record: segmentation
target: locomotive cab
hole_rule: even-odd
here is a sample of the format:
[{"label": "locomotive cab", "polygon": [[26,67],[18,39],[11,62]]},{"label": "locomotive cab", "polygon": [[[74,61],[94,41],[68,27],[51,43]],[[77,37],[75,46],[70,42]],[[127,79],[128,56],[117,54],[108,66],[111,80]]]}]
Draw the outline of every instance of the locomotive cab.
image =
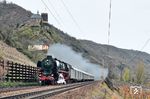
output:
[{"label": "locomotive cab", "polygon": [[57,65],[58,73],[61,74],[62,74],[62,75],[65,80],[65,82],[68,82],[69,78],[69,68],[68,64],[55,58],[56,63]]}]

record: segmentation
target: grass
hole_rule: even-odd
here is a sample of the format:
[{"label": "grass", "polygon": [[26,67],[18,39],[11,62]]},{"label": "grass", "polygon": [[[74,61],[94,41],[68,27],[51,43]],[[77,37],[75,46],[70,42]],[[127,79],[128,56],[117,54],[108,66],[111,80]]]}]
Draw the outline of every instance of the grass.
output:
[{"label": "grass", "polygon": [[0,87],[4,87],[2,88],[9,87],[17,87],[30,86],[38,86],[40,84],[37,82],[13,82],[7,81],[9,82],[0,82]]},{"label": "grass", "polygon": [[85,86],[81,88],[78,88],[74,90],[67,92],[63,94],[61,94],[57,96],[52,97],[51,99],[123,99],[118,93],[118,92],[110,90],[106,84],[104,82],[103,84],[98,82],[99,83],[95,83],[89,86]]},{"label": "grass", "polygon": [[122,97],[117,93],[119,92],[113,91],[110,89],[108,87],[105,83],[101,84],[103,83],[100,83],[96,85],[92,88],[94,90],[89,91],[86,96],[87,96],[86,99],[122,99]]}]

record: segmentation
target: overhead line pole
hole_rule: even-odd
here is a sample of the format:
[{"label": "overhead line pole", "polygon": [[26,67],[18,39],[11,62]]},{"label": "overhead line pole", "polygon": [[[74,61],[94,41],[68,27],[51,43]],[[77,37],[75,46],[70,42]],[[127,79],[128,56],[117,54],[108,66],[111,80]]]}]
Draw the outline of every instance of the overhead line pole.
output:
[{"label": "overhead line pole", "polygon": [[[109,17],[108,30],[108,42],[107,42],[109,46],[110,42],[110,37],[111,25],[111,14],[112,4],[112,0],[110,0],[109,11]],[[109,55],[109,47],[108,45],[107,49],[108,57]]]},{"label": "overhead line pole", "polygon": [[111,23],[111,11],[112,7],[111,9],[112,4],[112,0],[110,0],[109,11],[109,17],[108,30],[108,39],[107,52],[108,57],[107,62],[108,67],[107,65],[108,69],[108,73],[109,71],[108,76],[108,78],[111,78],[112,74],[112,67],[110,66],[111,64],[110,65],[111,60],[108,58],[110,58],[109,53],[109,47],[110,41],[110,37]]},{"label": "overhead line pole", "polygon": [[111,10],[112,4],[112,0],[110,0],[109,13],[109,18],[108,31],[108,46],[110,42],[110,35],[111,23]]}]

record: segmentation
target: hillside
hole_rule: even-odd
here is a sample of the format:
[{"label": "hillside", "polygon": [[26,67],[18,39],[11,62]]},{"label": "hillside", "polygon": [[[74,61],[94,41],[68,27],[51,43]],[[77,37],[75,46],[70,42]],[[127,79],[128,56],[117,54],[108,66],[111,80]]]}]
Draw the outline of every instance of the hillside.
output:
[{"label": "hillside", "polygon": [[24,64],[32,66],[36,66],[37,65],[33,62],[27,57],[23,54],[19,52],[14,48],[9,46],[1,41],[0,42],[0,59],[8,60],[11,61],[16,62],[22,64]]},{"label": "hillside", "polygon": [[27,11],[21,7],[15,4],[10,3],[0,2],[0,29],[14,27],[18,28],[16,27],[18,26],[29,19],[32,14],[30,11]]},{"label": "hillside", "polygon": [[[94,42],[86,40],[79,40],[75,38],[70,36],[62,31],[53,26],[49,24],[41,24],[41,22],[40,21],[35,24],[33,24],[33,20],[31,20],[32,13],[15,4],[0,3],[0,21],[1,19],[0,23],[0,40],[1,40],[11,46],[14,47],[20,52],[29,57],[32,61],[36,62],[44,57],[45,57],[46,52],[44,51],[36,51],[32,52],[28,50],[28,45],[41,44],[50,44],[59,43],[68,45],[73,48],[74,51],[81,53],[83,53],[83,57],[89,59],[92,63],[96,63],[104,67],[113,67],[112,70],[115,76],[119,78],[120,70],[119,66],[122,65],[127,66],[132,70],[132,74],[136,73],[135,72],[135,69],[139,61],[143,61],[145,65],[146,74],[148,74],[148,70],[150,70],[150,56],[148,53],[132,50],[121,49],[113,46],[108,45],[98,44]],[[109,53],[108,55],[108,51],[109,49]],[[8,21],[3,21],[6,20]]]}]

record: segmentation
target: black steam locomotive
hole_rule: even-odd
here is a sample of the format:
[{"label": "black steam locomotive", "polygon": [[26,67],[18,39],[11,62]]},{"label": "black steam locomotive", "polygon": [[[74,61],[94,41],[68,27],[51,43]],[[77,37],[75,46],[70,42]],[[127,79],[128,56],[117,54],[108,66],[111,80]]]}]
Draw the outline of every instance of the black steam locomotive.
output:
[{"label": "black steam locomotive", "polygon": [[47,57],[42,60],[43,61],[38,61],[37,66],[38,68],[39,66],[39,81],[42,85],[49,84],[57,84],[61,83],[63,84],[75,82],[82,81],[90,81],[94,80],[94,76],[91,74],[85,72],[81,70],[77,69],[74,67],[62,61],[52,57],[53,56],[47,56]]}]

